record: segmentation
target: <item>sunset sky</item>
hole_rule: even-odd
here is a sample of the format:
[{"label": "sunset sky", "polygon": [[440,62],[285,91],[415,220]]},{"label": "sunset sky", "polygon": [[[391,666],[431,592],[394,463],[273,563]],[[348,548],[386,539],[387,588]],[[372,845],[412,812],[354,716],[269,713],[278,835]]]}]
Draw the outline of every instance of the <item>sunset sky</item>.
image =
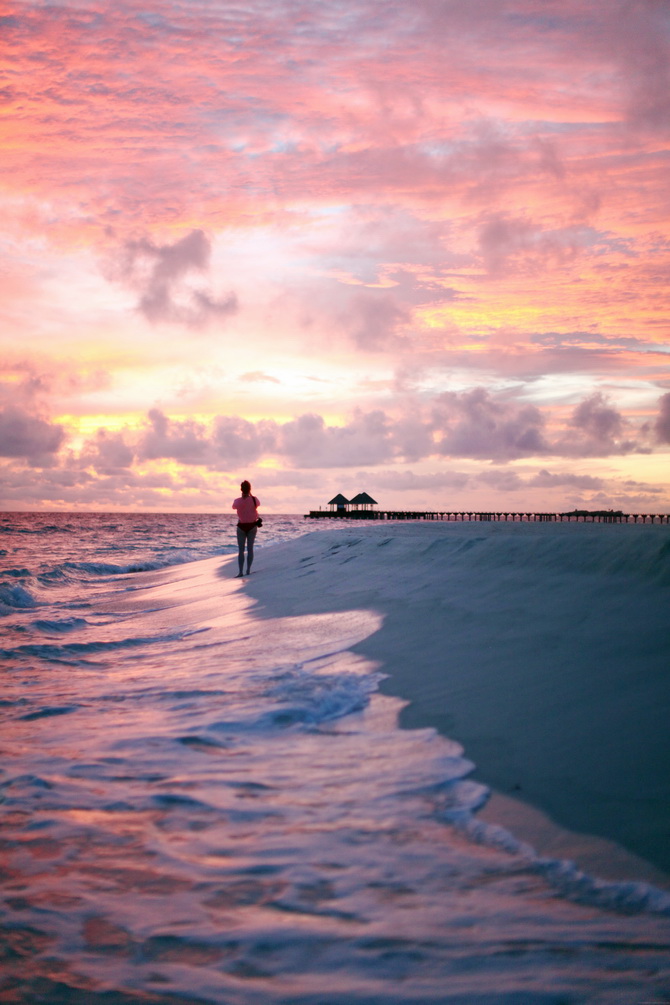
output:
[{"label": "sunset sky", "polygon": [[366,489],[384,508],[514,510],[622,509],[627,512],[670,513],[670,3],[663,0],[149,0],[4,0],[0,5],[2,136],[0,167],[1,268],[0,509],[228,510],[242,478],[249,477],[267,512],[302,512]]}]

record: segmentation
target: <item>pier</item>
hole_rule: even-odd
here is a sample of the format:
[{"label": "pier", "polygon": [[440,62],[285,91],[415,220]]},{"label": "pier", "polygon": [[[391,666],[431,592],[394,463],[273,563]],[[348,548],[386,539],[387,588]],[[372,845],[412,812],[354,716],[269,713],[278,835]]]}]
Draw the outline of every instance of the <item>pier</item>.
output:
[{"label": "pier", "polygon": [[591,511],[577,510],[566,513],[508,511],[504,512],[450,511],[375,510],[370,508],[348,509],[341,508],[337,510],[313,510],[304,515],[306,519],[372,520],[381,521],[425,521],[464,522],[468,521],[539,522],[582,522],[605,523],[670,524],[670,514],[628,514],[618,511]]}]

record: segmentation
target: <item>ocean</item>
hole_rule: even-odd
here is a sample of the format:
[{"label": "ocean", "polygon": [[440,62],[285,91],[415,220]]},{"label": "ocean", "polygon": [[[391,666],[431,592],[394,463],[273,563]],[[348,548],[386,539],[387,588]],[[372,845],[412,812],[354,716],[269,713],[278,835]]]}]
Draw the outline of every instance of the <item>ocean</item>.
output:
[{"label": "ocean", "polygon": [[[649,1005],[670,1002],[670,892],[635,877],[615,882],[585,872],[570,861],[539,855],[513,832],[479,817],[489,795],[466,748],[435,728],[400,728],[404,700],[381,689],[394,667],[366,655],[360,645],[380,630],[384,614],[370,605],[260,618],[249,580],[235,580],[234,517],[215,515],[11,514],[0,516],[0,621],[3,685],[0,700],[2,897],[0,909],[0,1002],[99,1005],[206,1003],[214,1005],[402,1005],[415,1002],[466,1005]],[[286,557],[304,534],[327,545],[343,568],[375,528],[310,524],[301,517],[269,515],[258,537],[254,575],[260,584],[270,553]],[[506,588],[509,567],[558,544],[576,529],[583,543],[601,527],[515,527],[513,547],[499,560],[501,590]],[[453,554],[467,555],[488,534],[502,547],[501,528],[427,528],[432,559],[444,564],[435,543],[453,532]],[[647,572],[667,590],[668,536],[644,537]],[[373,542],[378,553],[391,554],[396,536],[414,534],[408,525],[388,528]],[[637,535],[606,572],[614,578],[631,562]],[[300,559],[304,590],[316,594],[306,553]],[[608,535],[646,529],[607,527]],[[576,576],[566,563],[560,576]]]}]

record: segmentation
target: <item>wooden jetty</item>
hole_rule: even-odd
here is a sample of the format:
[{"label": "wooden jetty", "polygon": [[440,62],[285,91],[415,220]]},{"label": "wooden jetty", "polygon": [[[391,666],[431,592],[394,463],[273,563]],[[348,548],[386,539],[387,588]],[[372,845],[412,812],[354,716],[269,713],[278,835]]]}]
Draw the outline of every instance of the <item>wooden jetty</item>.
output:
[{"label": "wooden jetty", "polygon": [[452,511],[416,511],[374,510],[369,508],[347,509],[340,508],[327,510],[313,510],[305,515],[305,519],[373,520],[382,521],[407,521],[411,520],[463,522],[467,521],[540,522],[570,522],[666,524],[670,523],[670,514],[628,514],[618,511],[596,511],[576,510],[566,513],[545,513],[512,511],[502,512]]}]

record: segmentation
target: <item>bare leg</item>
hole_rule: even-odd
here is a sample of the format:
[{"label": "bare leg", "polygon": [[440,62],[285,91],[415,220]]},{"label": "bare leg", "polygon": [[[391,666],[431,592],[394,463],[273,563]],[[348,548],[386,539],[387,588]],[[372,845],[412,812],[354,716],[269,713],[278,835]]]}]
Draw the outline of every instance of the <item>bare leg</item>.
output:
[{"label": "bare leg", "polygon": [[238,554],[238,566],[239,568],[238,577],[243,576],[244,553],[244,549],[246,537],[245,533],[242,529],[238,527],[237,530]]},{"label": "bare leg", "polygon": [[[247,566],[246,573],[249,574],[252,566],[254,555],[254,543],[258,528],[254,527],[247,534]],[[240,570],[242,567],[240,564]]]}]

